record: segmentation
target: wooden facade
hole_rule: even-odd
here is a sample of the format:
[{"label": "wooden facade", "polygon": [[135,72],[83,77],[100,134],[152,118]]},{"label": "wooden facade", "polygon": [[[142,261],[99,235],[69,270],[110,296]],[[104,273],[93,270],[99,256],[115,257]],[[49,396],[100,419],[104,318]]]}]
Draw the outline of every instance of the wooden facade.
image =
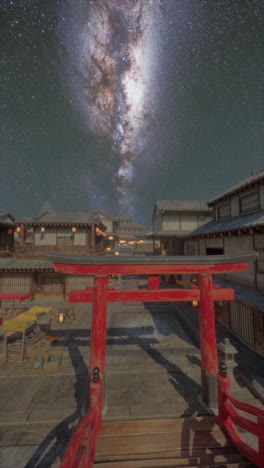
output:
[{"label": "wooden facade", "polygon": [[153,231],[150,235],[153,240],[153,249],[157,254],[168,255],[184,255],[184,244],[183,237],[204,223],[206,219],[210,218],[212,210],[207,205],[204,201],[167,201],[157,201],[154,207],[152,219],[153,225]]},{"label": "wooden facade", "polygon": [[41,258],[44,252],[51,252],[71,253],[83,255],[100,255],[104,254],[105,244],[104,240],[106,227],[104,226],[96,212],[79,213],[61,212],[47,212],[38,217],[29,219],[21,218],[16,220],[18,226],[15,237],[16,242],[14,252],[18,258],[22,258],[32,257]]},{"label": "wooden facade", "polygon": [[12,294],[27,293],[31,295],[29,300],[51,298],[68,300],[68,297],[71,290],[83,290],[87,287],[93,287],[93,276],[73,275],[62,275],[53,271],[52,264],[50,269],[38,269],[37,262],[36,263],[36,267],[30,270],[17,272],[12,270],[6,271],[1,270],[1,263],[0,266],[0,293]]},{"label": "wooden facade", "polygon": [[236,300],[231,303],[225,301],[217,302],[215,304],[216,316],[216,320],[220,323],[239,339],[243,343],[252,350],[256,352],[264,358],[264,313],[257,309],[241,302]]},{"label": "wooden facade", "polygon": [[[247,271],[225,274],[225,279],[243,287],[245,292],[248,289],[257,293],[264,291],[264,170],[253,174],[247,179],[231,189],[208,202],[209,206],[213,208],[213,220],[196,229],[185,238],[184,245],[184,255],[209,255],[243,253],[249,251],[255,251],[258,255],[256,260],[250,261]],[[264,322],[264,311],[249,305],[241,300],[237,300],[230,304],[217,304],[217,312],[216,317],[219,322],[228,329],[246,345],[264,357],[264,336],[263,332]]]},{"label": "wooden facade", "polygon": [[5,210],[0,210],[0,257],[5,257],[11,255],[13,251],[14,243],[14,233],[16,226],[15,219],[13,215]]}]

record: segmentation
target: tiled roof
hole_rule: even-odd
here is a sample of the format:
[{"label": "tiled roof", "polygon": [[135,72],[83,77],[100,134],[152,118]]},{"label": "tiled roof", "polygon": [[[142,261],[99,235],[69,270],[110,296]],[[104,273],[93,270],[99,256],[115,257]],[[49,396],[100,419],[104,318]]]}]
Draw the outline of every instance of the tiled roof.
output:
[{"label": "tiled roof", "polygon": [[0,224],[7,226],[14,227],[16,226],[15,219],[13,215],[7,211],[5,210],[0,210]]},{"label": "tiled roof", "polygon": [[188,235],[196,235],[209,233],[226,231],[234,229],[247,228],[260,226],[264,226],[264,210],[260,210],[245,214],[244,215],[225,219],[217,221],[211,221],[208,223],[201,226],[195,230]]},{"label": "tiled roof", "polygon": [[13,258],[10,259],[0,260],[0,271],[45,271],[43,270],[50,271],[54,271],[53,265],[52,263],[48,261],[28,260],[17,260]]},{"label": "tiled roof", "polygon": [[30,224],[72,224],[70,225],[79,224],[91,224],[92,222],[98,224],[102,224],[98,213],[92,211],[87,212],[48,212],[44,213],[40,216],[29,219],[27,218],[23,218],[17,219],[17,222],[23,222]]},{"label": "tiled roof", "polygon": [[99,215],[99,217],[104,217],[113,221],[119,221],[119,218],[110,216],[110,215],[103,211],[99,209],[96,209],[93,211]]},{"label": "tiled roof", "polygon": [[152,231],[154,232],[150,232],[144,237],[148,238],[152,238],[169,237],[176,237],[178,238],[187,236],[189,233],[189,231],[185,232],[169,231]]},{"label": "tiled roof", "polygon": [[192,212],[201,211],[210,212],[211,210],[207,205],[207,201],[189,201],[167,200],[158,200],[155,204],[160,211],[188,211]]},{"label": "tiled roof", "polygon": [[235,294],[235,299],[245,304],[264,312],[264,290],[263,292],[252,290],[246,287],[238,285],[232,282],[233,281],[228,281],[215,275],[214,280],[214,284],[218,284],[222,287],[233,287]]},{"label": "tiled roof", "polygon": [[243,189],[248,188],[256,183],[262,181],[260,180],[264,180],[264,169],[261,170],[254,173],[249,177],[238,184],[234,186],[225,192],[219,195],[208,202],[209,207],[210,206],[221,199],[240,191]]}]

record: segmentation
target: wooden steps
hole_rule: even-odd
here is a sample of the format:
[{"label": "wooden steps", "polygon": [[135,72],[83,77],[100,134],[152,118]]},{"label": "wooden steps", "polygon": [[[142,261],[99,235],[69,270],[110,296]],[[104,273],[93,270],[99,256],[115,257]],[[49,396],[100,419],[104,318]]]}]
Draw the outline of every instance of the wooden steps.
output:
[{"label": "wooden steps", "polygon": [[241,467],[249,467],[254,466],[234,450],[230,442],[223,433],[217,423],[217,418],[213,416],[203,416],[191,418],[161,420],[127,421],[115,421],[103,423],[102,431],[97,443],[96,458],[95,466],[99,468],[141,468],[154,467],[158,468],[175,467],[226,467],[230,468]]}]

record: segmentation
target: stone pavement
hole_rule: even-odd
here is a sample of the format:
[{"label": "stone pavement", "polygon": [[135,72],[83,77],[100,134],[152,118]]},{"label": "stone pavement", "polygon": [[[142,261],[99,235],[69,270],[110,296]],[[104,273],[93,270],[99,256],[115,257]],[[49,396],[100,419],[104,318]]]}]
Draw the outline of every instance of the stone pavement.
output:
[{"label": "stone pavement", "polygon": [[[114,303],[108,305],[108,319],[106,365],[103,414],[105,420],[162,418],[181,417],[209,413],[199,400],[200,386],[200,355],[197,341],[190,332],[174,303]],[[87,369],[91,316],[91,304],[75,304],[75,308],[77,319],[72,322],[65,322],[61,325],[53,323],[52,332],[59,334],[59,341],[56,346],[63,351],[63,359],[59,369],[49,374],[40,373],[28,374],[26,365],[9,362],[0,368],[0,466],[6,468],[58,467],[63,452],[69,441],[75,426],[86,409],[87,390],[88,386]],[[142,286],[142,281],[130,278],[121,281],[121,288]],[[247,389],[238,387],[238,391],[244,401],[255,398]]]}]

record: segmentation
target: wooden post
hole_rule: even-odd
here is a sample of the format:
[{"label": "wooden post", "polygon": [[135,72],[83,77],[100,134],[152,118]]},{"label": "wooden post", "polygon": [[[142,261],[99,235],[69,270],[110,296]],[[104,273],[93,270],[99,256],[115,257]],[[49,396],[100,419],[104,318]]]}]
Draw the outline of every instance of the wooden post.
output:
[{"label": "wooden post", "polygon": [[201,392],[203,401],[212,409],[217,409],[217,381],[218,365],[216,339],[215,323],[214,310],[213,297],[212,282],[212,274],[200,274],[199,277],[200,297],[199,306],[199,320],[200,342],[201,364]]},{"label": "wooden post", "polygon": [[159,289],[159,275],[148,275],[148,289],[157,290]]},{"label": "wooden post", "polygon": [[23,223],[21,225],[21,230],[20,234],[21,238],[20,239],[20,244],[23,251],[25,248],[25,227]]},{"label": "wooden post", "polygon": [[90,354],[90,361],[89,366],[90,376],[91,376],[95,368],[99,368],[99,378],[102,379],[104,374],[105,357],[106,339],[106,321],[107,299],[107,291],[108,275],[95,275],[94,279],[93,298],[92,326],[91,329]]},{"label": "wooden post", "polygon": [[91,230],[91,246],[94,247],[95,247],[95,227],[94,223],[92,223]]}]

